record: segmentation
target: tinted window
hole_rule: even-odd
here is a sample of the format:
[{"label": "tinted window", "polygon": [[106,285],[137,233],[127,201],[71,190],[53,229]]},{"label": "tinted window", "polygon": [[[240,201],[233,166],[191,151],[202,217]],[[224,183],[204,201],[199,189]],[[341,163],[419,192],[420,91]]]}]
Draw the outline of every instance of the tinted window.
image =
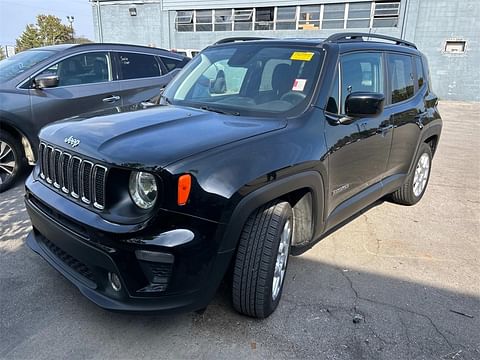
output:
[{"label": "tinted window", "polygon": [[407,100],[414,95],[414,81],[412,64],[412,60],[410,56],[397,54],[388,54],[388,65],[390,80],[391,100],[392,104]]},{"label": "tinted window", "polygon": [[342,57],[341,62],[341,112],[344,113],[345,103],[346,97],[353,92],[363,92],[384,93],[384,81],[382,59],[382,55],[379,53],[354,53]]},{"label": "tinted window", "polygon": [[182,60],[173,59],[171,58],[161,57],[161,59],[169,72],[175,69],[175,68],[179,68],[183,67],[184,63]]},{"label": "tinted window", "polygon": [[103,82],[110,81],[111,79],[109,68],[109,57],[107,52],[91,52],[70,57],[51,66],[40,74],[43,75],[54,75],[58,76],[59,82],[58,86],[66,86],[84,84]]},{"label": "tinted window", "polygon": [[423,69],[423,65],[420,57],[416,56],[418,57],[415,57],[416,69],[418,84],[418,88],[421,88],[423,85],[425,81],[425,77]]},{"label": "tinted window", "polygon": [[161,72],[159,65],[155,57],[151,55],[132,53],[118,53],[119,58],[122,77],[124,79],[129,79],[144,78],[160,76]]},{"label": "tinted window", "polygon": [[327,103],[326,111],[332,113],[337,114],[339,111],[339,77],[338,70],[337,70],[333,84],[331,93]]}]

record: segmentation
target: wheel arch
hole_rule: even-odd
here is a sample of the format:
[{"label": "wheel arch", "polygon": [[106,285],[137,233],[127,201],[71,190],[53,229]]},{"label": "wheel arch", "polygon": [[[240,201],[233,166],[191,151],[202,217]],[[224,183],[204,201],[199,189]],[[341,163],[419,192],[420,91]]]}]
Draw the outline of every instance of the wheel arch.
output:
[{"label": "wheel arch", "polygon": [[[306,230],[304,237],[311,233],[311,239],[302,242],[311,241],[316,233],[320,232],[323,228],[324,200],[324,182],[321,174],[315,171],[306,171],[301,173],[295,174],[275,181],[267,184],[253,191],[240,200],[233,211],[227,224],[219,251],[231,251],[236,249],[241,232],[248,218],[253,211],[259,207],[271,201],[278,199],[288,201],[294,211],[294,219],[300,222],[302,230]],[[311,231],[307,230],[309,221],[312,224]],[[309,216],[308,209],[312,209]]]},{"label": "wheel arch", "polygon": [[30,139],[26,136],[24,132],[17,128],[4,118],[0,118],[0,129],[10,134],[19,141],[24,152],[24,154],[28,161],[31,165],[35,163],[35,158],[34,147]]}]

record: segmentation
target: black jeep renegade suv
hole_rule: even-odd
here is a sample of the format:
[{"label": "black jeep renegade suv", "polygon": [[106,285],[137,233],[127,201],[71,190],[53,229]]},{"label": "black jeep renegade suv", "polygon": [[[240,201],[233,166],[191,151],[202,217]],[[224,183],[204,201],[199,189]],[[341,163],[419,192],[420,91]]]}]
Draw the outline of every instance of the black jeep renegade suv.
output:
[{"label": "black jeep renegade suv", "polygon": [[328,233],[377,199],[388,196],[397,203],[412,205],[420,200],[425,191],[442,124],[437,108],[437,99],[431,88],[426,58],[410,42],[379,35],[343,33],[324,40],[302,39],[227,39],[210,46],[192,60],[166,88],[157,107],[111,115],[70,119],[44,127],[40,135],[40,160],[26,183],[26,205],[34,228],[28,237],[28,245],[78,287],[83,294],[99,306],[112,310],[149,311],[199,310],[206,307],[224,277],[232,283],[233,306],[241,313],[262,318],[274,312],[281,296],[289,254],[305,251]]}]

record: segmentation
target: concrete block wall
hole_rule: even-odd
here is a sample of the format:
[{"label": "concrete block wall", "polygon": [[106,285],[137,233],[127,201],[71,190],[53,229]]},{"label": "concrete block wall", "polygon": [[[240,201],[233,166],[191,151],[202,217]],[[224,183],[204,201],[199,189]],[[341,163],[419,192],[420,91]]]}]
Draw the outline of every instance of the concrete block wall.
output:
[{"label": "concrete block wall", "polygon": [[[480,101],[480,20],[480,0],[402,0],[398,27],[390,28],[372,29],[376,32],[403,38],[415,42],[419,48],[428,57],[434,90],[441,99]],[[150,0],[142,2],[123,2],[115,1],[103,3],[101,7],[103,42],[127,43],[156,46],[164,48],[201,49],[222,38],[236,36],[297,37],[307,37],[324,38],[332,33],[345,30],[333,30],[295,31],[289,30],[277,31],[179,32],[175,31],[175,11],[170,8],[163,8],[162,0]],[[445,54],[445,40],[460,39],[467,41],[465,54]],[[96,41],[100,40],[98,25],[98,17],[96,3],[92,3]],[[130,16],[129,7],[136,7],[137,16]],[[349,29],[345,31],[355,31],[368,32],[370,29]],[[235,0],[226,1],[234,8]]]}]

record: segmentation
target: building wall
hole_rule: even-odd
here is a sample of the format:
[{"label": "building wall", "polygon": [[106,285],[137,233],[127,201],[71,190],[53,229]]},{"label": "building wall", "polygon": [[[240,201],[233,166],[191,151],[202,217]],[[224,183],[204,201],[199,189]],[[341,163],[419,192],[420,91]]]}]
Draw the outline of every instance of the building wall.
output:
[{"label": "building wall", "polygon": [[[480,48],[479,44],[480,22],[475,20],[480,18],[480,0],[402,0],[401,5],[398,27],[372,29],[372,32],[401,37],[414,42],[429,60],[431,74],[434,90],[441,99],[480,101]],[[322,38],[339,31],[350,31],[369,32],[370,29],[324,30],[308,30],[199,32],[178,32],[175,28],[176,10],[207,9],[241,7],[279,6],[327,3],[338,3],[340,0],[285,0],[252,2],[245,0],[146,0],[133,2],[119,1],[101,1],[101,24],[102,34],[100,34],[98,10],[96,3],[92,3],[96,40],[100,41],[103,36],[103,42],[130,43],[167,48],[190,49],[202,49],[220,39],[235,36],[296,37],[309,37]],[[461,54],[450,54],[445,52],[445,40],[460,39],[466,40],[466,52]],[[130,16],[129,8],[135,7],[138,16]],[[350,2],[357,2],[362,0],[343,0]]]},{"label": "building wall", "polygon": [[[480,101],[480,0],[410,0],[406,21],[406,39],[413,41],[428,58],[434,91],[442,99]],[[465,53],[455,54],[445,52],[445,41],[454,39],[467,41]]]}]

